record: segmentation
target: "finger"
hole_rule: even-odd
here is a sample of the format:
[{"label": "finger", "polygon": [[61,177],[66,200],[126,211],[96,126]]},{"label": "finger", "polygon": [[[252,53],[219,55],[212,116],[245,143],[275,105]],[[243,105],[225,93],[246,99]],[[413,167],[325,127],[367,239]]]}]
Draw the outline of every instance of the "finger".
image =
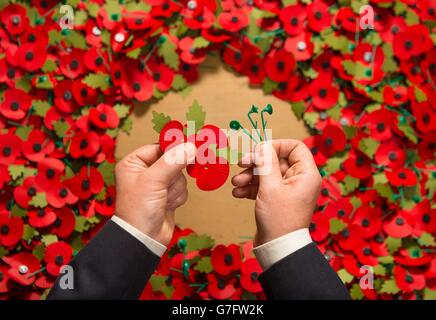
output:
[{"label": "finger", "polygon": [[245,187],[237,187],[232,190],[232,195],[236,198],[245,198],[255,200],[257,196],[258,190],[259,185],[249,185]]},{"label": "finger", "polygon": [[167,210],[172,211],[186,203],[186,202],[188,198],[188,191],[186,190],[180,194],[176,199],[170,202],[168,202],[167,206]]},{"label": "finger", "polygon": [[162,154],[159,144],[149,144],[135,150],[129,154],[120,161],[123,162],[135,165],[142,167],[148,167],[152,165]]},{"label": "finger", "polygon": [[232,178],[232,183],[234,186],[241,187],[245,186],[249,184],[258,184],[258,176],[253,175],[253,168],[249,168],[244,170]]},{"label": "finger", "polygon": [[184,175],[182,175],[169,187],[168,192],[168,197],[167,195],[168,200],[172,200],[176,198],[183,192],[187,189],[187,181]]},{"label": "finger", "polygon": [[254,174],[259,176],[259,188],[268,188],[282,184],[282,174],[280,170],[280,165],[279,161],[278,156],[271,142],[265,142],[257,145],[255,149],[256,154],[254,160],[256,167],[253,172]]},{"label": "finger", "polygon": [[250,168],[254,166],[254,153],[250,153],[252,152],[245,154],[238,162],[238,166],[240,166],[242,168]]},{"label": "finger", "polygon": [[273,140],[272,143],[276,151],[279,158],[283,158],[287,159],[290,167],[296,166],[299,172],[311,171],[318,170],[312,154],[308,147],[302,142],[297,140],[291,139],[281,139],[279,140]]},{"label": "finger", "polygon": [[148,175],[152,176],[156,179],[161,181],[169,185],[174,179],[189,163],[193,163],[196,153],[196,148],[194,144],[190,143],[184,143],[168,151],[153,164],[148,171]]}]

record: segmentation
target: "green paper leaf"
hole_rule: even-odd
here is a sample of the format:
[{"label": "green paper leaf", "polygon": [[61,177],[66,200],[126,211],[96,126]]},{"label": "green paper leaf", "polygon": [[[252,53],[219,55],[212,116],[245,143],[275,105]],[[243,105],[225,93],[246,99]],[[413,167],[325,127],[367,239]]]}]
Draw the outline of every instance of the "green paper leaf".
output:
[{"label": "green paper leaf", "polygon": [[398,129],[402,132],[403,132],[406,137],[415,144],[418,143],[418,139],[417,135],[415,131],[407,122],[405,123],[398,121]]},{"label": "green paper leaf", "polygon": [[424,292],[423,297],[424,300],[436,300],[436,290],[433,290],[429,288],[424,288]]},{"label": "green paper leaf", "polygon": [[50,104],[46,101],[40,100],[33,100],[32,104],[33,110],[33,112],[37,115],[44,118],[47,112],[50,108]]},{"label": "green paper leaf", "polygon": [[278,83],[273,81],[266,77],[262,85],[264,93],[268,95],[268,94],[272,94],[272,92],[278,88]]},{"label": "green paper leaf", "polygon": [[202,273],[209,273],[213,271],[213,267],[211,262],[211,258],[206,256],[207,257],[203,257],[199,260],[194,268],[194,270],[196,270]]},{"label": "green paper leaf", "polygon": [[401,291],[400,290],[397,286],[397,285],[394,279],[389,279],[391,280],[386,280],[383,284],[379,292],[382,293],[392,294],[396,294]]},{"label": "green paper leaf", "polygon": [[162,57],[166,65],[167,64],[172,69],[177,71],[179,66],[180,61],[179,60],[179,56],[176,51],[177,47],[176,46],[171,40],[169,37],[165,37],[165,41],[162,43],[157,51],[158,55]]},{"label": "green paper leaf", "polygon": [[343,230],[347,227],[347,224],[345,223],[341,220],[337,218],[334,218],[330,219],[330,234],[337,234]]},{"label": "green paper leaf", "polygon": [[48,73],[51,72],[56,71],[58,67],[57,68],[56,62],[52,59],[47,59],[44,64],[42,68],[41,69],[44,73]]},{"label": "green paper leaf", "polygon": [[26,92],[29,92],[32,87],[31,81],[29,79],[26,75],[24,75],[16,81],[15,86],[17,89],[21,89]]},{"label": "green paper leaf", "polygon": [[347,195],[351,193],[357,189],[359,187],[360,181],[359,179],[347,175],[343,181],[344,195]]},{"label": "green paper leaf", "polygon": [[194,100],[193,104],[189,107],[187,112],[186,113],[186,120],[189,121],[193,121],[195,125],[195,132],[196,132],[204,125],[205,121],[205,117],[206,115],[202,107],[198,102],[197,100]]},{"label": "green paper leaf", "polygon": [[159,275],[152,275],[149,280],[151,286],[153,291],[160,291],[165,284],[167,279],[167,276]]},{"label": "green paper leaf", "polygon": [[394,263],[394,258],[391,256],[380,256],[382,257],[378,257],[378,261],[381,263],[386,264],[390,264]]},{"label": "green paper leaf", "polygon": [[36,230],[30,226],[26,224],[24,226],[22,238],[23,240],[28,241],[32,239],[34,237],[35,233]]},{"label": "green paper leaf", "polygon": [[93,17],[94,19],[97,15],[99,10],[100,10],[100,6],[96,3],[88,2],[86,6],[89,16]]},{"label": "green paper leaf", "polygon": [[103,91],[107,90],[111,85],[110,82],[110,77],[109,75],[104,73],[99,72],[97,73],[91,73],[86,76],[82,81],[82,82],[95,89],[99,89]]},{"label": "green paper leaf", "polygon": [[319,113],[317,112],[306,112],[305,114],[304,112],[303,118],[306,123],[310,128],[314,128],[316,124],[318,121],[319,117]]},{"label": "green paper leaf", "polygon": [[63,138],[70,128],[68,123],[62,120],[58,120],[53,123],[53,127],[55,132],[58,137]]},{"label": "green paper leaf", "polygon": [[129,50],[126,54],[126,56],[130,58],[135,60],[138,59],[138,58],[142,51],[142,48],[135,48],[137,49]]},{"label": "green paper leaf", "polygon": [[344,284],[347,284],[353,281],[354,277],[353,275],[349,273],[346,269],[340,269],[337,273],[339,277]]},{"label": "green paper leaf", "polygon": [[107,161],[104,161],[103,163],[99,165],[98,169],[99,171],[102,175],[105,182],[105,185],[108,186],[114,185],[115,182],[114,175],[115,164]]},{"label": "green paper leaf", "polygon": [[336,173],[341,168],[341,164],[344,162],[348,155],[349,154],[345,153],[341,155],[336,155],[335,157],[331,158],[328,159],[324,167],[323,168],[326,173],[330,175]]},{"label": "green paper leaf", "polygon": [[355,300],[362,300],[364,297],[364,295],[360,286],[358,283],[355,283],[350,290],[350,296]]},{"label": "green paper leaf", "polygon": [[387,237],[386,240],[386,245],[388,250],[391,255],[395,253],[402,245],[402,239],[400,238]]},{"label": "green paper leaf", "polygon": [[202,235],[190,234],[190,235],[183,237],[179,238],[181,239],[185,239],[185,240],[187,244],[186,248],[187,252],[199,250],[212,248],[214,244],[214,239],[212,238],[208,235]]},{"label": "green paper leaf", "polygon": [[121,130],[128,135],[130,135],[130,133],[133,127],[133,122],[131,118],[130,117],[122,120],[120,127]]},{"label": "green paper leaf", "polygon": [[436,246],[436,242],[434,237],[432,234],[425,232],[423,232],[419,238],[417,240],[420,245],[426,247],[432,247]]},{"label": "green paper leaf", "polygon": [[32,251],[32,253],[38,260],[42,260],[44,256],[45,252],[45,250],[44,245],[37,245]]},{"label": "green paper leaf", "polygon": [[376,184],[374,187],[380,196],[389,200],[389,202],[394,202],[394,193],[390,185],[386,184]]},{"label": "green paper leaf", "polygon": [[101,201],[105,200],[106,196],[106,188],[102,188],[102,189],[99,193],[94,196],[94,199],[97,201]]},{"label": "green paper leaf", "polygon": [[192,48],[196,49],[199,48],[206,48],[210,43],[209,41],[200,36],[200,37],[195,38],[193,44],[192,43]]},{"label": "green paper leaf", "polygon": [[2,246],[0,246],[0,259],[8,254],[9,252],[7,249]]},{"label": "green paper leaf", "polygon": [[374,158],[373,157],[376,151],[380,144],[380,143],[376,141],[371,138],[362,138],[359,144],[359,149],[370,158]]},{"label": "green paper leaf", "polygon": [[302,117],[306,108],[305,103],[303,102],[296,102],[291,104],[291,109],[297,117],[298,119],[302,119]]},{"label": "green paper leaf", "polygon": [[152,117],[153,129],[158,133],[160,133],[162,129],[167,123],[171,121],[171,117],[168,116],[163,113],[159,113],[155,111],[152,111]]},{"label": "green paper leaf", "polygon": [[383,266],[379,264],[375,266],[374,265],[373,270],[375,275],[385,276],[387,272],[386,268]]},{"label": "green paper leaf", "polygon": [[82,10],[79,10],[75,12],[75,16],[74,21],[75,25],[81,26],[85,25],[88,18],[88,16],[87,12]]},{"label": "green paper leaf", "polygon": [[47,206],[48,205],[45,192],[37,192],[35,196],[34,195],[30,201],[29,200],[29,205],[33,206],[37,208],[43,208]]},{"label": "green paper leaf", "polygon": [[118,104],[114,106],[114,109],[120,119],[124,118],[128,116],[130,111],[130,106],[125,104]]},{"label": "green paper leaf", "polygon": [[18,127],[15,133],[15,135],[16,135],[22,139],[23,141],[27,141],[28,137],[30,133],[33,129],[33,126],[22,126]]},{"label": "green paper leaf", "polygon": [[20,205],[14,204],[11,209],[12,216],[22,217],[26,217],[27,215],[27,210],[24,209],[19,206]]},{"label": "green paper leaf", "polygon": [[66,43],[75,48],[82,49],[87,49],[87,44],[84,36],[80,33],[74,30],[68,30],[68,32],[64,39],[66,42]]},{"label": "green paper leaf", "polygon": [[182,75],[178,74],[177,73],[174,77],[172,85],[172,88],[177,91],[181,90],[187,87],[188,85],[187,81],[185,79]]},{"label": "green paper leaf", "polygon": [[59,241],[56,235],[52,234],[45,234],[47,235],[42,235],[41,241],[46,247],[51,244]]},{"label": "green paper leaf", "polygon": [[8,170],[10,175],[13,181],[14,180],[15,180],[22,176],[24,172],[25,168],[25,166],[23,165],[17,165],[11,164],[13,165],[9,165]]}]

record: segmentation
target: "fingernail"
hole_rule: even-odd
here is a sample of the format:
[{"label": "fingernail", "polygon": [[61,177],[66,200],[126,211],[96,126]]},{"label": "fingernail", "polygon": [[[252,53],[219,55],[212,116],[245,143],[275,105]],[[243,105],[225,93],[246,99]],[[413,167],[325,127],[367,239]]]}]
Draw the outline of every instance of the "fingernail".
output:
[{"label": "fingernail", "polygon": [[195,145],[191,143],[187,142],[189,143],[185,143],[185,151],[187,155],[187,157],[188,163],[193,161],[195,159],[196,153],[197,150]]}]

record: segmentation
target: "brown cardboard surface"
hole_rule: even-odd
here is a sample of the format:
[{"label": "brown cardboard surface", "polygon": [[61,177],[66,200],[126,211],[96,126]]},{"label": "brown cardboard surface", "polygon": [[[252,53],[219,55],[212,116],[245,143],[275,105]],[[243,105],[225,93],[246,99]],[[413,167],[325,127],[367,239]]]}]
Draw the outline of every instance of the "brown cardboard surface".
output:
[{"label": "brown cardboard surface", "polygon": [[[163,112],[178,120],[184,121],[187,109],[196,98],[206,111],[206,123],[210,123],[227,129],[230,119],[237,119],[248,125],[246,115],[249,108],[252,104],[262,107],[271,102],[274,108],[274,114],[269,118],[268,128],[272,129],[273,138],[286,138],[303,139],[309,135],[302,122],[297,119],[291,110],[290,104],[272,96],[265,96],[261,89],[249,87],[247,78],[235,74],[215,57],[209,57],[205,63],[200,67],[201,73],[200,78],[194,86],[191,93],[185,98],[174,92],[169,93],[163,100],[142,104],[138,104],[132,114],[133,128],[129,136],[123,133],[118,137],[116,155],[120,158],[142,145],[157,142],[158,134],[152,130],[152,111]],[[199,233],[206,233],[214,237],[217,243],[224,243],[241,242],[254,235],[255,229],[253,201],[247,200],[234,199],[231,194],[232,186],[229,178],[225,185],[216,191],[210,192],[199,191],[195,184],[195,179],[188,177],[189,198],[187,203],[176,211],[176,222],[182,227],[188,227]],[[241,169],[232,165],[230,178]]]}]

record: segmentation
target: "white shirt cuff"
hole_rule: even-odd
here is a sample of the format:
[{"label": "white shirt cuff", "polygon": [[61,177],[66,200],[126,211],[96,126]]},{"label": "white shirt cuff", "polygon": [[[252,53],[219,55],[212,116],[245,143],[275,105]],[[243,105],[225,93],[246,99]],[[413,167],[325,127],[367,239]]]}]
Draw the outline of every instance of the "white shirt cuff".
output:
[{"label": "white shirt cuff", "polygon": [[289,255],[304,247],[312,242],[308,228],[304,228],[290,233],[273,240],[254,248],[253,251],[259,263],[264,271],[270,268],[274,264]]},{"label": "white shirt cuff", "polygon": [[167,248],[163,245],[157,241],[151,238],[139,230],[128,223],[117,216],[113,215],[111,219],[114,222],[142,243],[150,250],[155,254],[160,257],[163,255]]}]

